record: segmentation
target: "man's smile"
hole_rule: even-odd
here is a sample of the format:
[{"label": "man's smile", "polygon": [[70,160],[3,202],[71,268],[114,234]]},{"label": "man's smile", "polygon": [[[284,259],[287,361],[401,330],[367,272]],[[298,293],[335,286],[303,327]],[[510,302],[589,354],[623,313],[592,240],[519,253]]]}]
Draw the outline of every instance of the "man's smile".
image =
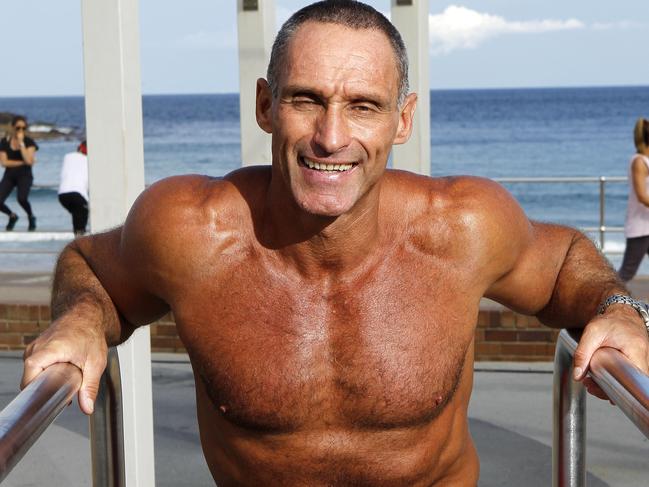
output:
[{"label": "man's smile", "polygon": [[340,172],[348,171],[359,163],[322,163],[314,161],[305,157],[300,156],[298,159],[300,164],[301,165],[310,169],[315,170],[321,171]]}]

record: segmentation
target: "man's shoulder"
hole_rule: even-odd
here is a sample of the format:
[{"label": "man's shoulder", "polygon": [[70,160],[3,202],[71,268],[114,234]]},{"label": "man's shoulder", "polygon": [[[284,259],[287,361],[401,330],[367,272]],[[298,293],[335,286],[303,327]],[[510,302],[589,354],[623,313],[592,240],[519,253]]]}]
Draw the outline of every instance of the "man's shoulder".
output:
[{"label": "man's shoulder", "polygon": [[256,194],[264,193],[270,177],[270,169],[263,167],[251,167],[236,170],[221,177],[193,174],[180,175],[164,178],[152,184],[143,194],[147,194],[147,198],[183,211],[203,211],[223,210],[247,204],[251,193]]},{"label": "man's shoulder", "polygon": [[399,197],[406,197],[419,206],[423,210],[431,210],[437,212],[441,210],[480,208],[494,200],[501,199],[509,194],[502,186],[494,181],[486,178],[466,175],[458,175],[434,177],[417,174],[406,171],[398,171],[394,170],[389,172],[389,186],[394,196]]},{"label": "man's shoulder", "polygon": [[393,192],[392,203],[394,218],[408,221],[408,234],[417,247],[428,254],[444,255],[463,263],[466,267],[485,274],[487,280],[509,268],[527,239],[530,231],[529,221],[520,206],[507,190],[495,181],[475,176],[454,176],[434,178],[419,175],[397,174],[394,182],[401,185],[400,192]]},{"label": "man's shoulder", "polygon": [[223,177],[215,177],[193,174],[167,177],[152,184],[140,195],[133,206],[129,219],[137,221],[139,226],[143,226],[153,232],[161,231],[165,233],[181,232],[185,235],[208,229],[227,227],[234,222],[240,222],[242,216],[251,214],[252,195],[257,198],[266,191],[263,182],[264,172],[247,168],[235,171]]},{"label": "man's shoulder", "polygon": [[402,221],[407,219],[411,228],[427,233],[452,235],[454,241],[474,238],[476,234],[486,235],[500,232],[510,223],[522,221],[524,214],[516,201],[505,188],[496,182],[486,178],[471,176],[430,177],[401,171],[391,171],[390,175],[388,196],[389,200],[387,207],[392,208],[395,217]]},{"label": "man's shoulder", "polygon": [[229,200],[236,199],[236,195],[230,183],[223,178],[192,174],[165,177],[150,185],[140,196],[134,205],[134,209],[138,210],[143,209],[149,212],[159,213],[170,218],[175,214],[202,213],[216,208],[221,204],[227,204]]}]

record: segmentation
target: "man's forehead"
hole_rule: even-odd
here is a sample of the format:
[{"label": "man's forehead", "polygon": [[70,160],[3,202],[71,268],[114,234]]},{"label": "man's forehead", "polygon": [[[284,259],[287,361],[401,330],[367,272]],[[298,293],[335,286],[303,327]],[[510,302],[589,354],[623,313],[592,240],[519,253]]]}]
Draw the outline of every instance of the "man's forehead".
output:
[{"label": "man's forehead", "polygon": [[302,25],[296,32],[288,45],[284,68],[286,73],[296,74],[295,71],[311,71],[308,76],[313,77],[317,72],[322,74],[326,69],[352,72],[356,69],[358,77],[366,77],[375,73],[385,77],[392,75],[398,78],[398,73],[396,57],[389,40],[384,33],[376,29],[355,29],[339,24],[310,21]]},{"label": "man's forehead", "polygon": [[311,20],[306,22],[299,27],[289,42],[288,51],[294,54],[304,54],[307,46],[310,50],[327,51],[334,47],[348,48],[352,52],[369,52],[382,57],[388,57],[393,59],[396,67],[396,59],[388,37],[384,32],[374,28],[354,28],[341,24],[315,21]]}]

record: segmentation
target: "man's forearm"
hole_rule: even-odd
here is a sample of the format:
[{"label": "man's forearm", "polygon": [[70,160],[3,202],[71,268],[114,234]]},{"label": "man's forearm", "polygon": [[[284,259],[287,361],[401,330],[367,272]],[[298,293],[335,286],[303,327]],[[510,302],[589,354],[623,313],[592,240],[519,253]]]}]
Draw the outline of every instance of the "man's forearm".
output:
[{"label": "man's forearm", "polygon": [[53,322],[65,314],[76,313],[82,315],[86,326],[97,326],[105,337],[108,345],[115,345],[126,340],[133,331],[133,327],[124,321],[120,316],[107,292],[103,287],[86,260],[73,242],[65,248],[58,260],[54,277],[51,306]]},{"label": "man's forearm", "polygon": [[552,296],[549,302],[537,315],[544,324],[555,327],[584,327],[595,314],[598,307],[607,296],[616,293],[629,294],[624,285],[619,279],[615,271],[591,241],[580,232],[576,232],[567,253],[557,278]]}]

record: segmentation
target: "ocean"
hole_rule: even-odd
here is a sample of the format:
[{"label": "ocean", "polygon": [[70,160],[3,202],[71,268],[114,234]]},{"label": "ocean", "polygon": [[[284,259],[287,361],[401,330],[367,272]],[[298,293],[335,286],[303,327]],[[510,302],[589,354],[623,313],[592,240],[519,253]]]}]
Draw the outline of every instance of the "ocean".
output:
[{"label": "ocean", "polygon": [[[436,176],[467,174],[494,178],[513,177],[574,177],[625,176],[630,158],[634,152],[632,130],[638,116],[649,116],[649,87],[628,87],[456,90],[431,90],[431,175]],[[211,94],[207,95],[148,95],[143,96],[145,177],[147,184],[175,174],[196,173],[220,176],[240,166],[239,127],[239,103],[237,94]],[[597,226],[599,215],[598,183],[530,184],[505,183],[531,218],[579,227]],[[35,184],[42,187],[33,190],[30,198],[41,231],[69,231],[71,226],[69,214],[58,204],[56,192],[61,161],[64,154],[75,149],[78,139],[41,140],[34,171]],[[84,132],[83,97],[35,97],[31,98],[0,98],[0,112],[24,113],[31,123],[46,122]],[[36,236],[13,237],[0,231],[0,268],[7,270],[49,270],[64,240],[42,240]],[[606,190],[606,226],[622,226],[628,189],[626,183],[608,183]],[[621,234],[609,234],[606,246],[607,250],[622,251],[624,239]],[[6,201],[21,217],[15,230],[22,231],[28,222],[15,201],[15,193]],[[47,249],[51,254],[29,254],[5,253],[21,249]]]}]

